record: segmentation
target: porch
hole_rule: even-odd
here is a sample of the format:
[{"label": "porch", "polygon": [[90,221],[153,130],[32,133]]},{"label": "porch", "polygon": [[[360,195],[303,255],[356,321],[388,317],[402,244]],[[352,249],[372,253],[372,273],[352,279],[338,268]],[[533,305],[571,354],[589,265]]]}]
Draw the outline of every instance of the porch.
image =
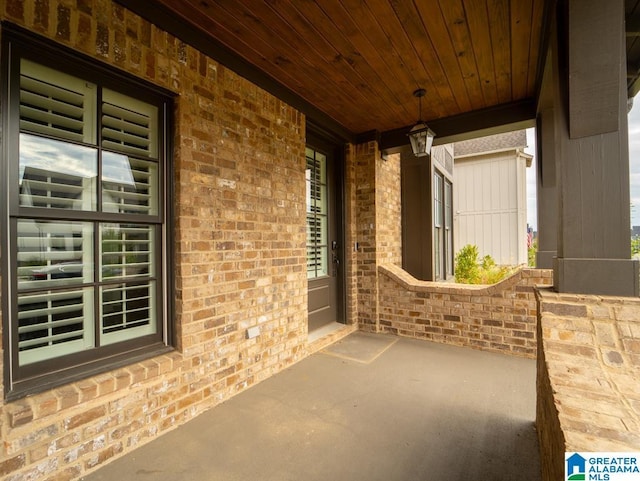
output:
[{"label": "porch", "polygon": [[[119,93],[131,95],[127,86],[172,98],[166,129],[152,129],[166,151],[167,164],[154,186],[165,187],[166,225],[152,224],[167,237],[154,243],[155,297],[166,301],[148,321],[156,333],[147,340],[133,333],[125,346],[101,342],[97,275],[81,289],[95,294],[77,304],[91,316],[77,316],[89,349],[60,357],[69,372],[56,371],[57,363],[20,363],[19,293],[15,279],[19,219],[51,219],[72,240],[85,212],[22,206],[16,184],[21,161],[17,147],[0,171],[8,195],[0,206],[7,228],[2,241],[1,291],[3,400],[0,404],[0,477],[10,480],[113,479],[302,479],[540,479],[559,479],[566,450],[638,449],[640,427],[638,262],[629,259],[627,100],[640,90],[638,59],[640,0],[603,3],[595,0],[478,2],[332,2],[303,11],[293,2],[262,2],[184,2],[136,0],[9,0],[2,7],[3,64],[6,76],[2,124],[6,139],[18,139],[23,128],[18,113],[20,63],[10,48],[85,85],[104,71]],[[555,269],[545,279],[561,296],[546,310],[537,310],[534,275],[522,276],[523,285],[508,281],[502,294],[495,286],[463,290],[410,279],[402,270],[402,157],[417,107],[411,92],[420,85],[430,92],[424,115],[441,143],[522,127],[538,126],[539,267]],[[363,363],[330,354],[309,340],[306,147],[328,142],[341,170],[337,184],[342,231],[332,246],[339,285],[340,320],[366,339],[398,340],[376,358]],[[553,350],[537,360],[550,374],[536,390],[534,357],[537,348]],[[92,272],[101,272],[97,237],[85,229],[93,247]],[[94,211],[93,224],[132,219]],[[588,306],[563,306],[567,298],[579,305],[586,293],[599,297]],[[425,184],[433,180],[433,163],[425,162]],[[584,361],[600,370],[594,386]],[[145,351],[139,358],[126,355],[138,342]],[[92,116],[89,130],[98,132],[99,116]],[[536,395],[538,438],[533,428]],[[419,226],[433,234],[432,221]],[[570,403],[581,396],[594,402]],[[99,188],[89,196],[98,204]],[[392,334],[420,339],[379,337]]]},{"label": "porch", "polygon": [[541,480],[537,435],[534,427],[536,395],[536,365],[534,360],[386,335],[356,332],[159,438],[86,476],[85,481],[121,479],[158,481],[182,479],[217,480],[422,480]]}]

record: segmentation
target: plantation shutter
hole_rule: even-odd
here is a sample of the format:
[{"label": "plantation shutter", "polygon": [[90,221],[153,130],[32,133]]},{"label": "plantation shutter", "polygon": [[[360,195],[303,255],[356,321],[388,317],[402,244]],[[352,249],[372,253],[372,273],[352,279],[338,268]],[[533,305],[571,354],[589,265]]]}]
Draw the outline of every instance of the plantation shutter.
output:
[{"label": "plantation shutter", "polygon": [[102,276],[103,280],[120,279],[127,282],[112,285],[101,289],[102,322],[101,327],[102,343],[107,344],[125,339],[135,331],[136,335],[143,335],[155,332],[156,327],[153,321],[155,317],[155,281],[149,278],[154,276],[153,262],[155,246],[154,228],[148,225],[130,224],[102,224],[101,229],[101,239]]},{"label": "plantation shutter", "polygon": [[[93,314],[91,289],[82,288],[83,283],[91,282],[93,277],[91,240],[92,226],[85,222],[64,222],[21,219],[17,225],[17,232],[18,298],[18,348],[21,365],[86,349],[93,346],[92,318]],[[47,290],[56,288],[67,288],[63,291]]]},{"label": "plantation shutter", "polygon": [[[96,149],[64,142],[95,143],[96,131],[95,127],[96,89],[95,85],[22,58],[20,80],[20,205],[24,206],[78,210],[91,210],[93,206],[91,195],[95,188],[94,184],[97,166]],[[65,162],[69,158],[73,158],[75,162]]]},{"label": "plantation shutter", "polygon": [[20,88],[20,131],[27,131],[77,142],[95,143],[96,134],[94,121],[96,102],[96,86],[77,78],[32,62],[22,58],[21,63]]},{"label": "plantation shutter", "polygon": [[328,275],[328,202],[326,176],[326,156],[307,148],[306,155],[307,206],[307,278],[315,278]]},{"label": "plantation shutter", "polygon": [[114,152],[104,152],[103,189],[103,211],[127,214],[156,215],[158,203],[158,163],[150,159],[156,159],[158,154],[158,111],[157,107],[127,96],[105,89],[103,93],[102,116],[102,146]]},{"label": "plantation shutter", "polygon": [[2,293],[7,361],[6,398],[16,399],[168,350],[171,334],[165,331],[172,306],[167,270],[172,252],[170,210],[172,163],[167,143],[174,93],[57,44],[50,44],[17,27],[3,25],[4,78],[2,102],[4,117],[3,193],[7,204],[2,213],[3,274]]},{"label": "plantation shutter", "polygon": [[46,292],[18,296],[18,345],[20,364],[23,365],[84,350],[93,346],[92,319],[92,296],[91,289],[80,289],[72,291]]},{"label": "plantation shutter", "polygon": [[157,107],[119,93],[104,88],[103,92],[102,115],[102,146],[107,149],[146,158],[158,158],[158,140],[157,136],[158,118]]}]

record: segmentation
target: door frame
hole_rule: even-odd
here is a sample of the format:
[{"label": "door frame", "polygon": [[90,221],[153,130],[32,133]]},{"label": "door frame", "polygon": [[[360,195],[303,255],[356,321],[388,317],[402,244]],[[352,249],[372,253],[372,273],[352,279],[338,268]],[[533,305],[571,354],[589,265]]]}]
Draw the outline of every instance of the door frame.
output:
[{"label": "door frame", "polygon": [[336,250],[339,262],[336,278],[336,322],[346,324],[346,266],[346,253],[345,244],[346,238],[345,217],[345,171],[344,167],[345,161],[345,147],[343,142],[330,136],[323,135],[315,129],[307,122],[306,140],[305,146],[324,153],[333,160],[330,164],[327,172],[328,182],[330,176],[332,188],[330,194],[333,206],[330,212],[330,220],[335,227],[338,246]]}]

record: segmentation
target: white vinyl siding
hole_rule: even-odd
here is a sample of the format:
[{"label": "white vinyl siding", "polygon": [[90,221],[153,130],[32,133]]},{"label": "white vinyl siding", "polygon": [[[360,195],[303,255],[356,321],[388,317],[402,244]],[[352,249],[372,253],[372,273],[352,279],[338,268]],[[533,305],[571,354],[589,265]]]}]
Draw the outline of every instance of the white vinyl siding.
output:
[{"label": "white vinyl siding", "polygon": [[526,160],[518,158],[513,151],[484,156],[474,160],[456,160],[455,169],[456,188],[454,193],[455,217],[455,243],[456,251],[469,243],[478,246],[480,256],[491,255],[498,265],[519,265],[527,262],[526,243],[526,188],[524,184],[526,164]]}]

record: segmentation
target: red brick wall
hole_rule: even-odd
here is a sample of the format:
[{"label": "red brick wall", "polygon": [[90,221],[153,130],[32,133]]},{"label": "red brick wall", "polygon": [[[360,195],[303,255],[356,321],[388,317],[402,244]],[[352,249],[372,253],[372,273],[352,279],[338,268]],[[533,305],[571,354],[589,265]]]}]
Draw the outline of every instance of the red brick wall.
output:
[{"label": "red brick wall", "polygon": [[552,281],[552,270],[524,269],[497,284],[489,286],[478,286],[420,281],[395,266],[380,266],[380,324],[383,331],[400,335],[460,346],[505,353],[532,358],[536,357],[536,317],[537,309],[534,289],[535,285],[550,285]]},{"label": "red brick wall", "polygon": [[538,335],[537,428],[540,446],[543,480],[548,481],[561,479],[564,474],[564,453],[577,451],[608,452],[637,451],[640,446],[640,298],[631,298],[557,293],[547,289],[537,291],[538,299]]},{"label": "red brick wall", "polygon": [[392,155],[386,160],[382,158],[375,141],[356,146],[355,157],[356,235],[358,250],[356,265],[358,316],[361,329],[376,332],[380,331],[378,297],[379,291],[378,266],[385,263],[401,266],[401,242],[400,155]]},{"label": "red brick wall", "polygon": [[[8,0],[2,3],[0,17],[178,93],[175,115],[175,152],[176,270],[170,277],[176,286],[176,317],[169,321],[176,327],[177,351],[0,406],[0,479],[74,479],[155,437],[304,357],[307,353],[306,206],[303,115],[201,53],[108,0]],[[261,332],[257,338],[245,340],[246,328],[259,325]]]}]

